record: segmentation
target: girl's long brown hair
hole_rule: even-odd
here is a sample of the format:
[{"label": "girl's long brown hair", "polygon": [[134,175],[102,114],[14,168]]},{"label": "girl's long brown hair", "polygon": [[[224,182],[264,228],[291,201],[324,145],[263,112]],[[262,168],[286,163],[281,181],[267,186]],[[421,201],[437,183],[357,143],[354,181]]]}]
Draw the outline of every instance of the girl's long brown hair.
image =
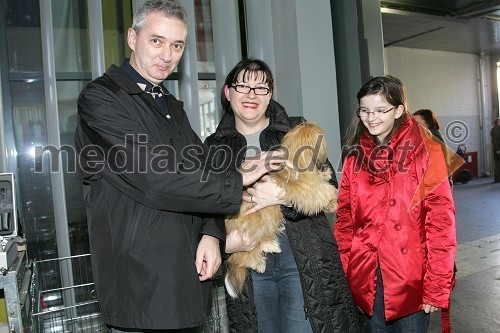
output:
[{"label": "girl's long brown hair", "polygon": [[392,106],[396,107],[400,105],[404,107],[403,115],[396,120],[393,127],[384,140],[384,142],[380,142],[377,137],[370,135],[360,118],[356,116],[353,120],[348,130],[347,143],[347,147],[353,147],[358,145],[360,141],[361,135],[365,132],[369,134],[377,145],[381,145],[386,143],[391,138],[392,134],[396,131],[407,116],[407,94],[405,85],[398,78],[388,75],[375,77],[366,82],[360,89],[357,94],[358,106],[362,97],[379,94],[383,96]]}]

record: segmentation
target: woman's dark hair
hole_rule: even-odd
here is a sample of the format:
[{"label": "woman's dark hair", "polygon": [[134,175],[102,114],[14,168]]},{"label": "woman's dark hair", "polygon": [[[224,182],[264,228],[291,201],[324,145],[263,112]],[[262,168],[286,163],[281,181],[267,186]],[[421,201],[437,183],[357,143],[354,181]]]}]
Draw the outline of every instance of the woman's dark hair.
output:
[{"label": "woman's dark hair", "polygon": [[413,115],[417,117],[417,115],[422,117],[426,123],[429,129],[438,130],[440,129],[440,125],[433,111],[429,109],[421,109],[419,110],[414,112]]},{"label": "woman's dark hair", "polygon": [[261,77],[268,86],[271,92],[273,91],[274,87],[274,80],[272,72],[268,65],[263,61],[258,59],[252,58],[248,58],[242,60],[230,71],[225,80],[224,85],[221,90],[221,103],[223,108],[225,112],[232,113],[232,111],[230,103],[227,99],[224,92],[225,86],[231,87],[238,82],[238,78],[243,71],[243,77],[246,81],[250,77],[256,78]]},{"label": "woman's dark hair", "polygon": [[357,94],[358,106],[362,97],[369,95],[374,95],[381,94],[392,106],[397,107],[401,104],[404,108],[403,115],[397,119],[396,119],[393,127],[384,140],[384,142],[379,142],[378,138],[369,134],[367,129],[359,118],[354,118],[348,131],[347,146],[354,146],[359,143],[361,136],[364,132],[368,133],[377,144],[382,144],[388,141],[394,132],[398,129],[400,125],[407,117],[407,94],[405,85],[398,78],[388,75],[375,77],[366,82],[360,89]]}]

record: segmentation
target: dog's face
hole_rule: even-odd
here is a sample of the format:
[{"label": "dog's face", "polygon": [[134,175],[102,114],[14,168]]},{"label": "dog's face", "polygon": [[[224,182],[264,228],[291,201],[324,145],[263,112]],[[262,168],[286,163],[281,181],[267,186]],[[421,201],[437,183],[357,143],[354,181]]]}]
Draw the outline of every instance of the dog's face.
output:
[{"label": "dog's face", "polygon": [[313,168],[320,169],[325,162],[328,156],[328,150],[323,130],[316,124],[311,123],[302,123],[291,130],[283,137],[282,147],[287,154],[287,160],[301,171],[313,171]]}]

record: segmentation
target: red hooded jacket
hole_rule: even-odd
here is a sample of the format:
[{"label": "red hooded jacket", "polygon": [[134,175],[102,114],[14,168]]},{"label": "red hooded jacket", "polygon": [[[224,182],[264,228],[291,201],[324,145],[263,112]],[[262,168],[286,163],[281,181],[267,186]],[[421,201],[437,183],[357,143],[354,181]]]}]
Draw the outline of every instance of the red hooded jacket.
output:
[{"label": "red hooded jacket", "polygon": [[376,268],[380,266],[383,283],[386,320],[390,321],[421,310],[424,303],[443,308],[448,307],[452,285],[456,245],[455,212],[446,164],[440,145],[431,139],[431,134],[410,117],[405,118],[386,146],[377,146],[366,132],[362,135],[357,152],[348,155],[344,163],[340,187],[339,202],[334,232],[338,242],[342,262],[356,303],[367,315],[372,315],[376,289]]}]

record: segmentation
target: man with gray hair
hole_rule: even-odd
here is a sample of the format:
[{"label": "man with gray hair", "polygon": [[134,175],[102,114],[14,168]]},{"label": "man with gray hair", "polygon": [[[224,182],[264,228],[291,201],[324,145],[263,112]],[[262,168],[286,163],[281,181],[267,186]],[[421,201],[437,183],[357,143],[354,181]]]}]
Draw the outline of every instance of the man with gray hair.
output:
[{"label": "man with gray hair", "polygon": [[84,197],[88,220],[93,276],[103,319],[114,331],[141,332],[148,330],[173,330],[186,332],[205,323],[210,307],[210,282],[221,262],[220,243],[225,240],[225,227],[214,219],[206,218],[207,214],[234,214],[239,211],[243,186],[251,184],[268,171],[280,168],[282,152],[269,153],[247,162],[240,170],[230,169],[205,176],[207,166],[203,145],[189,123],[182,103],[172,96],[162,83],[175,69],[181,58],[186,44],[187,28],[186,10],[175,0],[147,0],[135,13],[132,26],[128,31],[128,44],[131,49],[131,58],[119,67],[112,65],[104,75],[91,82],[82,90],[78,102],[78,119],[75,141],[80,158],[80,172],[84,187]]}]

